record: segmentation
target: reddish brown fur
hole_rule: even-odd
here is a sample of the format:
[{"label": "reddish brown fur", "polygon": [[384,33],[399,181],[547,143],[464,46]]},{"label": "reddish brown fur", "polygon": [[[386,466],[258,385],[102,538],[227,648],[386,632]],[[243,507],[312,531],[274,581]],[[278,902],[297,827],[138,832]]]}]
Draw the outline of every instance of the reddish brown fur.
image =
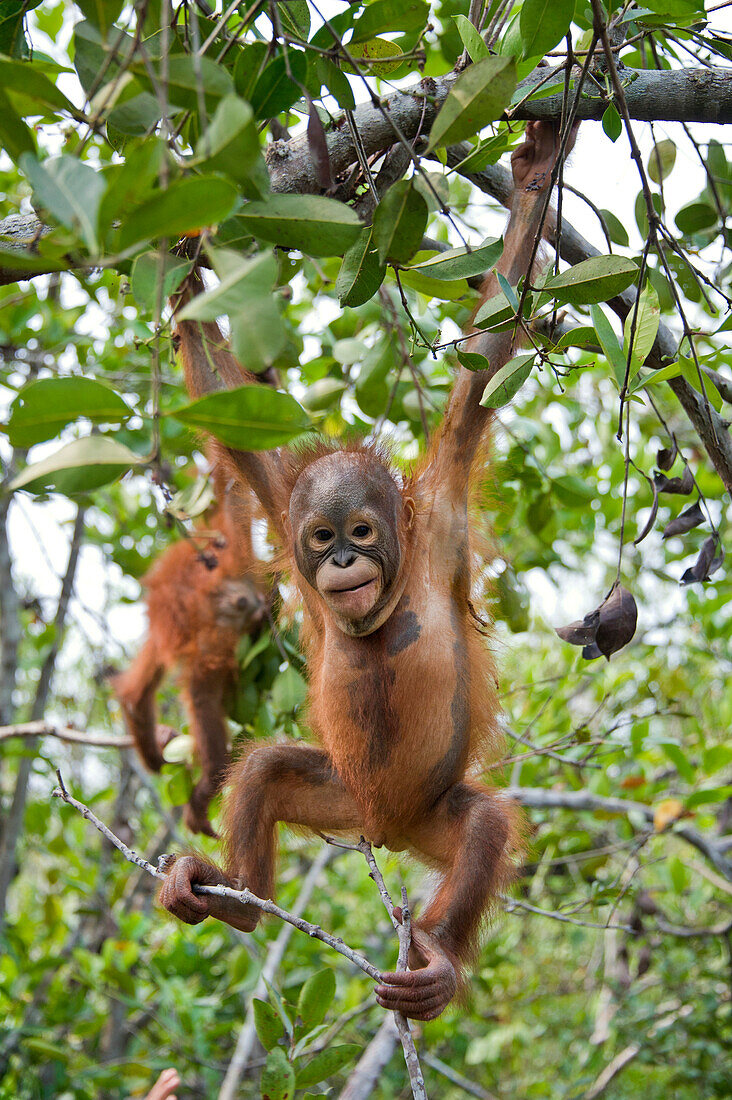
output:
[{"label": "reddish brown fur", "polygon": [[175,732],[168,727],[155,725],[155,695],[166,672],[178,665],[184,700],[202,773],[185,813],[187,823],[194,831],[211,832],[207,816],[208,803],[221,786],[228,761],[227,734],[224,707],[225,693],[235,686],[237,672],[236,649],[240,636],[257,630],[267,607],[266,589],[253,554],[251,538],[251,506],[245,494],[226,492],[222,476],[217,474],[218,490],[225,503],[209,516],[205,539],[200,536],[176,542],[165,550],[141,582],[147,590],[148,636],[130,667],[112,678],[113,687],[122,707],[125,723],[145,764],[158,772],[164,763],[162,749]]},{"label": "reddish brown fur", "polygon": [[[488,378],[513,354],[513,333],[472,334],[467,346],[489,358],[490,372],[459,372],[444,421],[418,471],[405,482],[391,470],[392,487],[383,478],[389,462],[379,450],[363,443],[336,448],[324,443],[307,452],[228,453],[229,466],[254,489],[283,545],[304,604],[304,637],[310,677],[310,725],[320,746],[281,744],[259,746],[233,768],[224,810],[226,873],[190,856],[176,862],[161,891],[161,901],[172,912],[193,924],[210,914],[249,931],[259,914],[242,910],[226,899],[196,897],[192,884],[213,881],[245,884],[257,894],[272,896],[278,820],[324,832],[362,833],[375,844],[412,852],[442,874],[438,890],[414,928],[409,973],[385,974],[376,994],[380,1004],[422,1020],[438,1015],[455,993],[457,972],[474,954],[482,917],[511,878],[520,845],[519,815],[497,792],[477,781],[476,770],[500,752],[495,666],[484,639],[477,631],[470,606],[473,566],[468,504],[481,471],[491,413],[478,404]],[[340,618],[319,588],[300,541],[296,560],[293,533],[309,522],[332,522],[334,543],[341,521],[316,518],[350,508],[345,486],[357,502],[401,493],[397,530],[400,555],[382,603],[362,631]],[[548,124],[530,124],[525,145],[513,155],[516,192],[500,269],[514,286],[527,267],[543,204],[542,187],[556,155],[556,134]],[[253,380],[223,348],[217,326],[178,325],[187,384],[192,395]],[[498,285],[494,275],[484,282],[483,297],[495,294]],[[309,504],[313,491],[323,503]]]}]

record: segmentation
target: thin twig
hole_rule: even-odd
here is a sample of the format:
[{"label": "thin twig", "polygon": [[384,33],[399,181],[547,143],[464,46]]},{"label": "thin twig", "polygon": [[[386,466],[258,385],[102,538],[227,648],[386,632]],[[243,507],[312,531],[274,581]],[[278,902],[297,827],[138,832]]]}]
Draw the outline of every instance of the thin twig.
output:
[{"label": "thin twig", "polygon": [[[227,897],[246,905],[252,905],[292,925],[312,938],[316,938],[352,962],[376,982],[382,982],[381,974],[368,960],[346,944],[343,940],[328,933],[319,926],[291,914],[268,899],[259,898],[246,888],[240,891],[222,885],[212,886],[195,885],[193,889],[195,894]],[[88,820],[131,862],[135,864],[157,879],[165,879],[166,873],[158,869],[123,843],[88,807],[71,796],[65,787],[60,771],[56,772],[59,784],[52,793],[53,797],[57,797],[71,805]]]}]

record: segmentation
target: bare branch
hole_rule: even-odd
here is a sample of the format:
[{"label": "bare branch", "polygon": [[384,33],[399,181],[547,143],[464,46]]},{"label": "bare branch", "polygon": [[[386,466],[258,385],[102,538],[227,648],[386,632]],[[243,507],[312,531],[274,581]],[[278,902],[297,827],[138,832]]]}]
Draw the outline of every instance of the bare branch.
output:
[{"label": "bare branch", "polygon": [[125,748],[132,747],[133,741],[132,737],[82,732],[69,727],[61,726],[43,720],[10,725],[0,726],[0,742],[10,738],[21,737],[51,736],[68,743],[81,744],[92,747],[102,747]]},{"label": "bare branch", "polygon": [[[196,885],[193,889],[196,894],[227,897],[246,905],[252,905],[284,921],[313,938],[318,939],[353,963],[376,982],[381,982],[380,972],[363,956],[350,947],[341,939],[332,935],[316,925],[286,911],[270,900],[259,898],[246,888],[240,891],[221,885],[217,886]],[[51,794],[72,806],[88,820],[130,861],[154,877],[162,880],[166,877],[164,871],[158,869],[123,843],[90,809],[69,794],[63,782],[60,772],[56,772],[60,784]],[[164,865],[165,857],[160,862]]]}]

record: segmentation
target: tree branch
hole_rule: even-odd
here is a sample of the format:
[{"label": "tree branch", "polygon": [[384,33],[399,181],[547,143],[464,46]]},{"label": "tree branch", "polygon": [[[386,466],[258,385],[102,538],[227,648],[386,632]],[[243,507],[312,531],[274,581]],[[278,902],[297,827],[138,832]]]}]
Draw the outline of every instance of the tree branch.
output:
[{"label": "tree branch", "polygon": [[[252,905],[282,920],[308,935],[321,941],[353,963],[376,982],[382,982],[381,973],[364,957],[339,938],[332,935],[319,926],[283,909],[270,900],[259,898],[246,888],[239,891],[222,885],[212,886],[194,885],[195,894],[227,897],[246,905]],[[58,786],[51,794],[72,806],[130,861],[155,878],[165,879],[165,870],[158,869],[126,845],[85,805],[71,796],[64,784],[61,773],[57,770]],[[394,1014],[403,1048],[415,1100],[427,1100],[424,1083],[408,1021],[398,1013]],[[401,925],[396,921],[390,899],[369,845],[363,839],[355,849],[363,852],[371,868],[371,876],[376,883],[399,936],[400,948],[400,960],[405,966],[409,929],[408,919]],[[166,857],[161,857],[160,865],[164,866]],[[341,847],[355,847],[345,844],[337,844]]]},{"label": "tree branch", "polygon": [[[585,790],[574,791],[566,790],[545,790],[540,788],[508,787],[504,792],[506,796],[514,799],[526,807],[540,809],[565,809],[577,812],[585,811],[625,815],[636,813],[652,824],[654,818],[653,808],[645,804],[625,799],[599,796]],[[722,848],[714,841],[708,839],[696,830],[688,826],[675,826],[673,835],[680,837],[703,854],[723,877],[732,882],[732,860],[726,857]]]},{"label": "tree branch", "polygon": [[132,737],[82,732],[69,727],[59,726],[44,720],[0,726],[0,742],[15,737],[35,737],[52,736],[62,741],[75,744],[81,744],[92,747],[102,747],[125,748],[132,747],[134,743]]}]

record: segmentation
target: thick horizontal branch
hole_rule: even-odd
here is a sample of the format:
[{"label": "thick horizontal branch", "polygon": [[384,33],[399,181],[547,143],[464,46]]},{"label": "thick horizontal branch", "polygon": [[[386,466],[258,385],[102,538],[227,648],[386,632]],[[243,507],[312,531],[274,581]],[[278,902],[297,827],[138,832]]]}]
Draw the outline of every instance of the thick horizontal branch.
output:
[{"label": "thick horizontal branch", "polygon": [[[554,790],[540,788],[510,787],[503,792],[525,807],[544,810],[551,809],[563,809],[579,812],[585,811],[623,815],[637,814],[653,825],[654,811],[652,807],[640,802],[618,798],[599,796],[588,791]],[[732,882],[732,861],[725,855],[723,846],[704,836],[696,830],[688,826],[674,825],[673,835],[680,837],[704,855],[724,878]]]},{"label": "thick horizontal branch", "polygon": [[[641,121],[668,120],[717,123],[732,122],[732,69],[713,68],[666,71],[622,69],[622,78],[628,82],[625,91],[631,118]],[[402,135],[409,141],[428,134],[435,118],[456,79],[453,73],[438,80],[427,78],[414,87],[381,100],[375,99],[356,108],[353,117],[367,157],[386,150]],[[274,192],[318,193],[321,189],[311,158],[307,134],[288,141],[277,141],[270,145],[266,156]],[[357,159],[350,130],[339,119],[327,133],[328,149],[333,173],[337,175],[347,170]],[[514,112],[513,118],[559,120],[562,116],[562,94],[526,102]],[[582,95],[578,105],[577,118],[600,120],[608,105],[607,97]],[[549,70],[543,68],[536,71],[519,85],[519,93],[528,94],[535,83],[545,83]]]},{"label": "thick horizontal branch", "polygon": [[132,747],[133,741],[131,737],[101,734],[87,733],[67,727],[59,726],[43,720],[5,726],[0,726],[0,742],[9,739],[19,737],[23,738],[39,736],[51,736],[68,743],[77,744],[93,747],[102,747],[125,748]]}]

